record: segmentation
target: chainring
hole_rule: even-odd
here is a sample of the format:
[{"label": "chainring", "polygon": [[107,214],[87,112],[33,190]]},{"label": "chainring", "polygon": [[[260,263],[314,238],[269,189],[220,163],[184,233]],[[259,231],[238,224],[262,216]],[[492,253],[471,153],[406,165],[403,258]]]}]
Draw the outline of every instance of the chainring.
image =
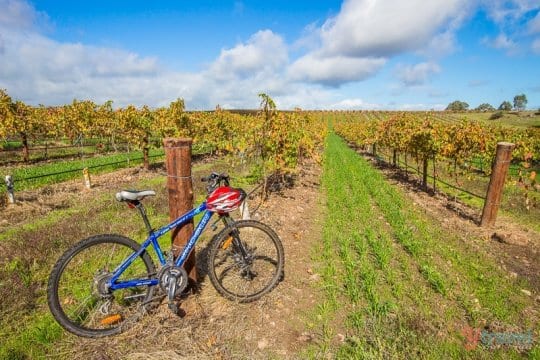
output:
[{"label": "chainring", "polygon": [[163,292],[167,293],[169,292],[170,282],[172,278],[176,278],[176,283],[175,296],[180,295],[186,288],[188,284],[188,275],[186,271],[183,267],[179,267],[172,265],[166,265],[158,272],[159,285]]}]

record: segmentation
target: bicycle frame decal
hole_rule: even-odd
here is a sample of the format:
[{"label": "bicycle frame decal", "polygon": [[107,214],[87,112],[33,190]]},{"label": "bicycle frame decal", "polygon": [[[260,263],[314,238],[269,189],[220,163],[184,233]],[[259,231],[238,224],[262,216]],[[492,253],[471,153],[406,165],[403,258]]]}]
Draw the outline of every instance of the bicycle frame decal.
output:
[{"label": "bicycle frame decal", "polygon": [[[140,256],[151,244],[157,255],[161,265],[166,265],[166,260],[160,246],[157,240],[162,236],[175,228],[192,219],[200,213],[206,210],[206,204],[204,201],[202,204],[179,217],[170,223],[151,233],[143,243],[138,251],[132,254],[115,269],[109,283],[111,290],[116,290],[124,288],[139,286],[153,286],[158,284],[158,279],[134,279],[126,281],[118,281],[118,279],[126,269],[130,266],[132,262]],[[175,262],[175,266],[182,266],[213,214],[212,212],[206,211],[199,222],[187,244],[179,255]]]},{"label": "bicycle frame decal", "polygon": [[179,267],[183,265],[194,246],[200,235],[208,223],[213,214],[212,212],[206,211],[196,228],[193,234],[181,253],[175,262],[175,266]]}]

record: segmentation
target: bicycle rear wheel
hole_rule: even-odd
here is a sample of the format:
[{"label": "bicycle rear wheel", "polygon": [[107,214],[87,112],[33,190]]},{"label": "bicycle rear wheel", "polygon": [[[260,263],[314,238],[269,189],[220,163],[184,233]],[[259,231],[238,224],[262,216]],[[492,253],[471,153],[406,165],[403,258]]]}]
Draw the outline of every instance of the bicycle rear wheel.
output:
[{"label": "bicycle rear wheel", "polygon": [[[101,337],[119,333],[131,324],[138,320],[142,310],[141,305],[150,299],[153,291],[153,287],[132,287],[109,292],[106,285],[112,273],[121,262],[140,249],[140,245],[131,239],[117,235],[98,235],[81,241],[63,254],[54,267],[49,278],[47,295],[49,307],[53,315],[60,325],[69,331],[79,336],[90,337]],[[118,280],[123,281],[134,279],[147,279],[156,274],[153,262],[147,252],[143,252],[124,272]]]},{"label": "bicycle rear wheel", "polygon": [[284,251],[280,240],[276,233],[268,226],[259,222],[251,220],[233,222],[232,226],[226,227],[221,233],[216,236],[210,245],[208,260],[208,274],[211,281],[218,292],[228,299],[243,303],[254,301],[271,291],[283,279],[284,257]]}]

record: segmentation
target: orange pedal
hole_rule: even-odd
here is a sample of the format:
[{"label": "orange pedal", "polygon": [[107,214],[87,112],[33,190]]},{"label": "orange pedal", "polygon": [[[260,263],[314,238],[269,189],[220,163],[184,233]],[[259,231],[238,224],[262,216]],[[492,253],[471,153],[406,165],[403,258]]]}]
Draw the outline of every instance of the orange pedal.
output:
[{"label": "orange pedal", "polygon": [[101,320],[101,324],[104,325],[112,325],[117,323],[121,321],[122,320],[122,316],[119,314],[113,314]]}]

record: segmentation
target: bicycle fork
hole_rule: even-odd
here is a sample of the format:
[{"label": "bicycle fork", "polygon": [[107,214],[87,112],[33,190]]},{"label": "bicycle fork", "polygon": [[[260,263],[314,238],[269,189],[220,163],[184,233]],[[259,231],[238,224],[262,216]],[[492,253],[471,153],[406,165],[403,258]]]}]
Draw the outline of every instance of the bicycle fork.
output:
[{"label": "bicycle fork", "polygon": [[223,219],[225,225],[231,229],[230,236],[232,239],[231,243],[232,243],[233,248],[237,250],[237,254],[233,256],[237,264],[240,265],[241,271],[242,276],[249,280],[253,280],[257,275],[251,268],[252,262],[252,256],[240,238],[240,233],[234,224],[235,222],[228,216],[224,216]]}]

